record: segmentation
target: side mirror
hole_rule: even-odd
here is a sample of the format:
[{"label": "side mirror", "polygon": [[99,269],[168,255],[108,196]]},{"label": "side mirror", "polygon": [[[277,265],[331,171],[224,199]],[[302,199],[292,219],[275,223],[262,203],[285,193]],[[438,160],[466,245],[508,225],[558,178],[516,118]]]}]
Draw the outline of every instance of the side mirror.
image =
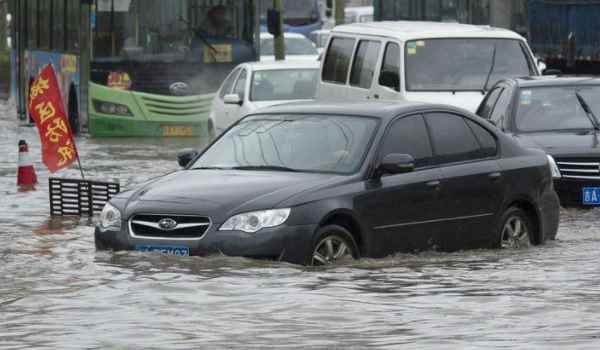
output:
[{"label": "side mirror", "polygon": [[224,96],[224,102],[225,104],[229,104],[242,105],[243,102],[241,98],[238,94],[228,94]]},{"label": "side mirror", "polygon": [[547,68],[547,66],[545,62],[542,59],[538,58],[537,61],[538,70],[541,72],[545,72]]},{"label": "side mirror", "polygon": [[405,154],[388,154],[382,160],[378,167],[378,172],[380,175],[387,174],[392,174],[390,175],[408,173],[414,171],[415,167],[415,163],[414,159],[411,155]]},{"label": "side mirror", "polygon": [[562,71],[558,69],[545,69],[542,74],[545,76],[549,76],[560,75],[562,74]]},{"label": "side mirror", "polygon": [[277,10],[272,8],[267,11],[267,28],[268,32],[274,36],[278,36],[282,34],[281,19],[281,13]]},{"label": "side mirror", "polygon": [[191,162],[193,160],[197,157],[198,153],[198,152],[192,149],[185,149],[181,151],[180,151],[177,156],[178,163],[182,168],[186,168]]}]

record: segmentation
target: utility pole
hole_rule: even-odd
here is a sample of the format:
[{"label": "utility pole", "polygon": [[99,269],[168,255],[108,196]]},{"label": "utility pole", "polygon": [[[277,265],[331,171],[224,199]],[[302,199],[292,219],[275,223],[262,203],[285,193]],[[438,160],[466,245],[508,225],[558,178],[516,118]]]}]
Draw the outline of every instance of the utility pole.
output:
[{"label": "utility pole", "polygon": [[345,0],[334,0],[335,4],[334,14],[335,16],[335,25],[341,25],[345,23]]},{"label": "utility pole", "polygon": [[285,60],[285,45],[283,29],[283,19],[285,15],[283,7],[283,0],[273,0],[273,8],[280,14],[279,19],[279,24],[280,32],[274,36],[274,51],[276,60]]}]

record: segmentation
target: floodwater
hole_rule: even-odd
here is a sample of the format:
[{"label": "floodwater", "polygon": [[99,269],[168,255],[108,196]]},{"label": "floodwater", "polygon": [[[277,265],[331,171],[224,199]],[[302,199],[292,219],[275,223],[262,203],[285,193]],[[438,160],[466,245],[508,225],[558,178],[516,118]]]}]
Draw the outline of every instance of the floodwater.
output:
[{"label": "floodwater", "polygon": [[[380,260],[363,260],[352,264],[321,269],[305,268],[286,264],[225,257],[181,258],[135,253],[96,253],[93,242],[93,222],[86,219],[51,220],[48,214],[47,183],[48,174],[40,163],[39,144],[35,128],[17,128],[10,109],[0,104],[0,314],[0,349],[124,349],[141,348],[172,349],[265,349],[471,349],[490,348],[531,349],[600,349],[600,210],[564,211],[558,241],[530,249],[513,251],[474,251],[446,254],[400,255]],[[83,138],[78,142],[86,175],[98,179],[118,178],[125,187],[176,169],[175,155],[181,147],[202,147],[202,140],[93,140]],[[17,142],[21,138],[28,140],[41,184],[36,192],[18,193],[16,187]],[[66,170],[60,176],[78,176],[77,170]]]}]

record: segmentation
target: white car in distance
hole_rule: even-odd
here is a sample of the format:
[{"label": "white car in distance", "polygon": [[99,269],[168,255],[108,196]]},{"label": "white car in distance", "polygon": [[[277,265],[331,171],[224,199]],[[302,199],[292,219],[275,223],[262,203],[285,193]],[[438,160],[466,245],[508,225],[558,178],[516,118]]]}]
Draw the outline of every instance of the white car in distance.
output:
[{"label": "white car in distance", "polygon": [[223,82],[213,101],[209,119],[215,133],[219,134],[240,119],[260,108],[291,102],[311,100],[315,98],[320,65],[319,61],[286,61],[243,63],[236,67]]},{"label": "white car in distance", "polygon": [[[286,60],[300,60],[317,61],[319,57],[319,53],[314,43],[302,34],[285,32],[284,35]],[[260,33],[260,61],[275,61],[274,50],[274,36],[268,33]]]}]

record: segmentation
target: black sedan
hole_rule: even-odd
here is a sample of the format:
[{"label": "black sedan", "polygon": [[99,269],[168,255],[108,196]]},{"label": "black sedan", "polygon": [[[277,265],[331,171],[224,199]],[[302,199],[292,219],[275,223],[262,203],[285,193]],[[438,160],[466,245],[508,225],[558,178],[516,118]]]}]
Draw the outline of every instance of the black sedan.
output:
[{"label": "black sedan", "polygon": [[449,251],[471,248],[524,247],[555,238],[559,219],[559,206],[547,157],[542,151],[526,149],[474,115],[451,107],[416,103],[334,105],[312,103],[275,107],[244,118],[223,134],[201,153],[189,152],[179,155],[185,169],[151,181],[138,188],[113,198],[105,208],[95,232],[97,249],[134,250],[183,255],[217,254],[282,260],[300,264],[319,265],[360,257],[382,257],[399,252],[413,252],[431,249]]},{"label": "black sedan", "polygon": [[563,206],[585,206],[589,207],[600,206],[600,122],[597,117],[600,112],[600,80],[588,78],[565,78],[537,77],[505,80],[498,83],[488,94],[477,112],[480,116],[489,120],[505,132],[513,135],[523,146],[538,148],[547,152],[551,157],[556,188]]}]

